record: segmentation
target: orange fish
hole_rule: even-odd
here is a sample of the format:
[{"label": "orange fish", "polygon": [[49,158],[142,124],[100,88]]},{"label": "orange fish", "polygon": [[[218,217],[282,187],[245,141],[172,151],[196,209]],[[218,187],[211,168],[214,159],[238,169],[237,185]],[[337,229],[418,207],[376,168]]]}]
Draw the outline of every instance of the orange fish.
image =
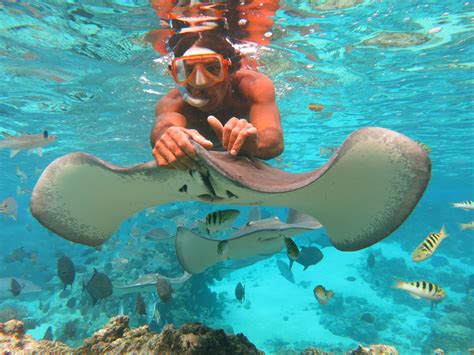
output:
[{"label": "orange fish", "polygon": [[335,295],[333,291],[329,290],[327,290],[321,285],[317,285],[313,290],[314,295],[317,300],[319,304],[326,305],[331,298]]}]

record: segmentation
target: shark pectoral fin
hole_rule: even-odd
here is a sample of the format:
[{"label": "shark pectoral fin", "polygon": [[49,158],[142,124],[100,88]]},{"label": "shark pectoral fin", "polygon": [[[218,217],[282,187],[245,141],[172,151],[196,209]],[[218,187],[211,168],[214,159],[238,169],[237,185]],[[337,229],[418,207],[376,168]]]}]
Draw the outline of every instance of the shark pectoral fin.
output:
[{"label": "shark pectoral fin", "polygon": [[176,254],[179,262],[185,271],[191,274],[195,274],[203,271],[210,266],[220,261],[220,258],[217,251],[217,245],[219,244],[219,240],[215,240],[203,237],[183,227],[178,227],[176,237]]},{"label": "shark pectoral fin", "polygon": [[21,150],[11,150],[10,153],[10,158],[12,158],[16,156],[20,151]]}]

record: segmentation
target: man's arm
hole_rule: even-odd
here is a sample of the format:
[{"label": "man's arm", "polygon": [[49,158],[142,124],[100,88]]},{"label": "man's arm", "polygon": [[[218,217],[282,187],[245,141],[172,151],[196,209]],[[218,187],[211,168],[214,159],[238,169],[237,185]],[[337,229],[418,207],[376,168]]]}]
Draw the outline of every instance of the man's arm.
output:
[{"label": "man's arm", "polygon": [[153,149],[157,140],[165,133],[168,128],[173,126],[186,128],[187,124],[187,120],[185,116],[180,113],[182,105],[180,98],[179,91],[175,89],[173,89],[156,103],[155,110],[155,123],[151,131],[150,138],[150,143]]},{"label": "man's arm", "polygon": [[[271,159],[281,154],[284,149],[284,144],[280,118],[279,110],[275,101],[275,92],[273,84],[271,80],[261,73],[257,73],[256,77],[246,82],[242,82],[242,92],[251,100],[250,117],[250,121],[257,130],[258,136],[258,144],[255,156],[262,159]],[[245,143],[242,149],[245,153]]]},{"label": "man's arm", "polygon": [[193,140],[207,149],[212,148],[212,143],[206,139],[195,130],[187,129],[187,118],[181,113],[182,103],[181,95],[177,89],[172,89],[166,96],[159,100],[156,106],[156,121],[150,135],[150,141],[152,148],[152,153],[159,166],[164,167],[182,170],[192,169],[195,165],[194,160],[196,152],[190,140]]}]

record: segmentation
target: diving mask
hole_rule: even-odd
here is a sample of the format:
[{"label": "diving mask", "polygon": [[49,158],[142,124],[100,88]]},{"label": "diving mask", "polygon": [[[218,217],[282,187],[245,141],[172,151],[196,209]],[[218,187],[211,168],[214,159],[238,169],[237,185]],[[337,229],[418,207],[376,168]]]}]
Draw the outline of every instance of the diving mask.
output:
[{"label": "diving mask", "polygon": [[226,77],[228,69],[231,64],[231,59],[224,59],[223,56],[217,53],[206,53],[204,54],[186,55],[174,59],[171,65],[171,69],[173,77],[176,83],[180,85],[189,85],[200,88],[209,87],[223,81]]}]

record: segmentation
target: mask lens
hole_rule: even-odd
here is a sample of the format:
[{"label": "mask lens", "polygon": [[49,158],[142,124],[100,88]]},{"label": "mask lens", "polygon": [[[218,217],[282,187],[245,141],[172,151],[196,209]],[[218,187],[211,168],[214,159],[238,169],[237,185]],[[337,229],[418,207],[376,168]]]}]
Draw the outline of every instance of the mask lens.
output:
[{"label": "mask lens", "polygon": [[219,55],[198,55],[196,56],[181,57],[175,59],[172,66],[177,83],[183,84],[190,80],[190,79],[198,66],[212,82],[218,82],[224,80],[225,71],[222,57]]}]

